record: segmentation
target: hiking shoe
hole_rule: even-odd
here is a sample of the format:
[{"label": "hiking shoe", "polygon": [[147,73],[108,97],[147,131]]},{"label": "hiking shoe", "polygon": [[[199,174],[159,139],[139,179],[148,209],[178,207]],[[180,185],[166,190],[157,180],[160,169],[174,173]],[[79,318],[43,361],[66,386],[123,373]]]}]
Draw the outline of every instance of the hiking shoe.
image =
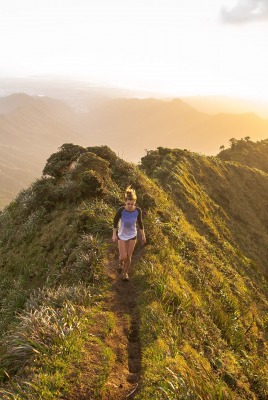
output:
[{"label": "hiking shoe", "polygon": [[124,282],[125,281],[129,281],[129,277],[127,273],[124,273],[122,278]]}]

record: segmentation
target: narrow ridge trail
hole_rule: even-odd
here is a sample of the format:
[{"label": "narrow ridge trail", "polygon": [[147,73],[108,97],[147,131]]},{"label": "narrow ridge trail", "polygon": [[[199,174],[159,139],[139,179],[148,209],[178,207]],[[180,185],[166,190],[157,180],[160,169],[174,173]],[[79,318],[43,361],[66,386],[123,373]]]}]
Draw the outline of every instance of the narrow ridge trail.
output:
[{"label": "narrow ridge trail", "polygon": [[132,279],[132,272],[135,267],[135,264],[141,256],[141,250],[138,244],[134,251],[130,273],[130,280],[127,282],[123,281],[120,273],[118,273],[118,252],[117,247],[114,243],[108,249],[107,275],[111,288],[107,296],[107,310],[112,312],[116,321],[116,325],[111,335],[107,338],[106,343],[116,355],[116,364],[111,373],[107,384],[105,393],[102,400],[123,400],[134,399],[139,389],[139,385],[141,369],[141,348],[139,334],[139,315],[137,307],[137,290]]},{"label": "narrow ridge trail", "polygon": [[[109,285],[108,289],[103,300],[99,311],[100,325],[97,321],[90,331],[89,337],[83,355],[83,359],[79,366],[80,373],[77,380],[77,375],[68,377],[73,383],[73,392],[68,394],[68,398],[62,396],[60,400],[130,400],[135,399],[140,387],[141,363],[141,347],[139,331],[140,329],[140,321],[137,303],[137,286],[134,281],[133,276],[136,264],[141,258],[143,251],[142,247],[137,243],[133,256],[130,272],[130,280],[126,282],[122,280],[122,274],[118,273],[118,249],[116,243],[107,242],[107,260],[104,269]],[[98,379],[102,379],[99,368],[101,355],[96,350],[96,343],[94,339],[99,337],[103,340],[106,347],[110,349],[115,358],[111,369],[105,378],[105,382],[100,391],[96,391],[91,384],[95,380],[94,375]],[[103,318],[111,318],[113,325],[110,332],[104,335],[101,330],[103,327]]]}]

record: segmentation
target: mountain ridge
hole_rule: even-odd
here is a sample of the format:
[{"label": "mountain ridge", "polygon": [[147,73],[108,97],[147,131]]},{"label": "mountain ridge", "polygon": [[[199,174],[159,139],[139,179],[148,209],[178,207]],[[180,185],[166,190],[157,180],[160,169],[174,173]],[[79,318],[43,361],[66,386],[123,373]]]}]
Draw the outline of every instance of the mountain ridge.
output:
[{"label": "mountain ridge", "polygon": [[[205,156],[185,150],[160,147],[146,152],[139,167],[120,159],[108,146],[83,147],[66,142],[57,153],[51,154],[43,170],[43,175],[0,213],[0,276],[1,280],[0,371],[0,394],[7,400],[21,395],[44,400],[57,398],[106,400],[132,398],[138,400],[191,399],[196,396],[206,399],[265,399],[268,394],[267,378],[268,306],[267,255],[264,250],[268,248],[267,206],[268,176],[265,172],[231,161],[222,161],[217,157]],[[116,270],[118,252],[111,239],[113,217],[122,200],[125,188],[130,184],[137,190],[139,207],[144,211],[144,223],[147,236],[147,247],[137,246],[129,284],[134,285],[131,314],[123,315],[112,300],[115,293],[124,294]],[[140,345],[140,356],[136,360],[140,365],[131,379],[130,343]],[[115,378],[114,371],[123,371],[121,381]]]},{"label": "mountain ridge", "polygon": [[268,172],[268,161],[267,157],[268,141],[267,139],[256,142],[253,142],[250,137],[246,137],[238,140],[233,138],[228,149],[222,149],[218,156],[221,160],[228,161],[235,161],[253,168],[257,168],[264,171],[264,172]]}]

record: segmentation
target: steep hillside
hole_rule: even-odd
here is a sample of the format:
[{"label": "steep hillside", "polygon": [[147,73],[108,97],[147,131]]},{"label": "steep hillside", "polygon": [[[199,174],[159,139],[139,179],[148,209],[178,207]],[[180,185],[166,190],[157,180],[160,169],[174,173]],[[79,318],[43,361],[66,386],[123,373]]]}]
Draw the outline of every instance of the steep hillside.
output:
[{"label": "steep hillside", "polygon": [[268,139],[263,140],[256,142],[251,141],[249,137],[244,138],[239,140],[232,138],[231,144],[230,148],[221,151],[218,156],[221,160],[228,161],[236,161],[242,164],[253,168],[257,168],[266,172],[268,172]]},{"label": "steep hillside", "polygon": [[149,152],[142,160],[142,165],[152,178],[159,178],[163,188],[169,192],[174,200],[184,213],[188,220],[197,230],[207,234],[212,241],[217,241],[219,236],[224,237],[235,246],[238,246],[241,251],[260,265],[268,275],[267,263],[268,233],[267,206],[268,202],[268,175],[261,171],[248,168],[237,163],[227,162],[222,162],[215,157],[204,157],[197,154],[184,151],[159,148],[159,150]]},{"label": "steep hillside", "polygon": [[15,197],[21,189],[25,188],[36,178],[40,177],[45,160],[64,142],[73,141],[83,144],[82,134],[78,134],[78,123],[74,111],[62,102],[44,97],[34,97],[23,94],[15,94],[2,99],[0,103],[0,202],[0,206],[5,205]]},{"label": "steep hillside", "polygon": [[5,104],[10,107],[10,112],[0,115],[0,144],[30,151],[39,151],[42,155],[42,150],[48,150],[60,144],[65,137],[70,140],[74,140],[76,135],[72,130],[76,122],[73,118],[72,109],[63,103],[57,100],[44,97],[33,97],[19,94],[8,97]]},{"label": "steep hillside", "polygon": [[[21,194],[0,214],[0,273],[1,291],[0,394],[3,399],[65,399],[122,400],[128,398],[139,400],[209,399],[266,399],[268,395],[267,369],[268,365],[268,301],[267,268],[265,251],[268,247],[267,222],[267,208],[261,206],[267,201],[268,175],[263,172],[212,157],[206,157],[186,151],[163,148],[148,152],[142,160],[141,169],[120,159],[107,147],[83,147],[65,143],[59,152],[51,155],[44,169],[44,176]],[[145,248],[137,247],[130,281],[124,286],[114,270],[117,256],[116,246],[110,241],[114,213],[121,203],[123,191],[131,183],[137,191],[139,204],[143,210],[148,242]],[[133,368],[134,352],[137,357]],[[128,296],[128,305],[123,304]]]},{"label": "steep hillside", "polygon": [[7,114],[16,110],[17,109],[26,105],[32,104],[34,102],[34,98],[24,93],[18,93],[14,94],[14,93],[6,97],[0,97],[0,115]]}]

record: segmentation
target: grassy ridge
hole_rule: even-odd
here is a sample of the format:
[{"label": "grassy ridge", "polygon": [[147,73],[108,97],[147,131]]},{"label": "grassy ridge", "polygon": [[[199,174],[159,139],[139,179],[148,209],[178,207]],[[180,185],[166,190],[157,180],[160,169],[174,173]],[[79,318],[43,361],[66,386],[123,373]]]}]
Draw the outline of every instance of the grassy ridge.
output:
[{"label": "grassy ridge", "polygon": [[[243,399],[266,398],[268,394],[267,365],[267,282],[262,271],[267,272],[265,253],[255,251],[260,243],[267,249],[267,235],[263,225],[257,238],[254,233],[265,219],[264,212],[259,214],[259,203],[264,199],[268,184],[267,175],[231,164],[225,164],[214,158],[208,158],[182,151],[159,148],[143,158],[142,165],[146,172],[164,188],[174,202],[170,216],[163,212],[158,221],[153,217],[149,230],[155,233],[154,245],[139,270],[144,285],[142,323],[144,340],[147,344],[144,351],[145,373],[144,389],[140,394],[140,399],[154,398],[165,399],[206,398]],[[247,215],[249,202],[252,206],[250,224],[244,225],[233,220],[233,204],[236,204],[236,215]],[[222,204],[218,186],[230,202]],[[264,191],[254,192],[255,185],[262,185]],[[241,184],[241,170],[248,179]],[[163,203],[162,210],[168,210]]]},{"label": "grassy ridge", "polygon": [[[130,183],[137,189],[139,204],[145,212],[145,221],[148,243],[143,257],[135,267],[134,279],[139,293],[140,334],[142,347],[142,378],[137,399],[265,399],[268,395],[267,369],[268,311],[265,249],[268,243],[266,230],[267,212],[262,206],[266,200],[268,182],[266,174],[249,168],[184,151],[160,148],[149,152],[142,160],[140,169],[120,159],[107,147],[84,147],[67,144],[49,158],[44,170],[44,177],[18,196],[0,215],[0,266],[1,298],[0,393],[3,399],[43,399],[70,398],[80,391],[92,399],[105,399],[105,386],[117,359],[105,340],[113,331],[115,323],[114,315],[108,311],[104,301],[108,286],[103,272],[114,212],[121,202],[123,189]],[[82,387],[85,358],[89,361],[86,369],[87,386]]]},{"label": "grassy ridge", "polygon": [[268,141],[267,139],[256,142],[251,141],[249,137],[246,137],[239,140],[232,138],[230,141],[230,148],[224,149],[218,154],[218,158],[225,161],[236,161],[242,164],[253,168],[257,168],[266,172],[268,172],[268,157],[267,153],[268,145]]}]

